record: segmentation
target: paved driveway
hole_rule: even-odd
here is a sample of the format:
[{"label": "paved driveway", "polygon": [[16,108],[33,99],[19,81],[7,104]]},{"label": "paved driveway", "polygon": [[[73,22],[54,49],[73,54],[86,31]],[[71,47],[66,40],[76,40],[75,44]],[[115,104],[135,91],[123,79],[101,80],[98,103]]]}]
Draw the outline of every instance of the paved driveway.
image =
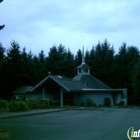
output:
[{"label": "paved driveway", "polygon": [[103,110],[105,111],[85,110],[67,110],[59,112],[57,112],[42,114],[27,116],[10,118],[4,119],[0,119],[0,129],[5,129],[5,131],[7,131],[11,132],[11,136],[8,140],[128,140],[127,136],[126,135],[128,129],[132,126],[137,130],[140,129],[140,109],[133,109],[131,108],[123,109],[107,108]]}]

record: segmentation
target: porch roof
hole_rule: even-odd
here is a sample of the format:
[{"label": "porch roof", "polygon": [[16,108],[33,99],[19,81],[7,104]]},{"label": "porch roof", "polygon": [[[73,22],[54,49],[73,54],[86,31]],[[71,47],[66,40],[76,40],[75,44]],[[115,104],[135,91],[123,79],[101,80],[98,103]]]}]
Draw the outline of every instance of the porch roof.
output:
[{"label": "porch roof", "polygon": [[47,80],[50,78],[60,85],[61,86],[66,90],[69,92],[76,91],[82,91],[83,88],[86,88],[84,89],[89,88],[87,86],[80,81],[78,81],[68,78],[60,76],[50,75],[48,76],[35,86],[31,91],[32,92],[33,91],[41,85]]},{"label": "porch roof", "polygon": [[16,95],[23,94],[24,94],[31,91],[33,88],[33,86],[22,86],[18,88],[12,92],[12,93]]}]

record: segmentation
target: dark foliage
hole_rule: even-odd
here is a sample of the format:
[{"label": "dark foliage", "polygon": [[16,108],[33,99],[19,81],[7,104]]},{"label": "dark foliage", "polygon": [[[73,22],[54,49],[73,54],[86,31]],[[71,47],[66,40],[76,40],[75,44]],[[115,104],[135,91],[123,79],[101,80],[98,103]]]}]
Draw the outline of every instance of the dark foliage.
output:
[{"label": "dark foliage", "polygon": [[4,108],[2,109],[6,108],[8,102],[5,100],[0,100],[0,109],[1,109]]},{"label": "dark foliage", "polygon": [[110,107],[111,105],[110,98],[108,97],[107,96],[104,100],[104,106]]},{"label": "dark foliage", "polygon": [[[0,25],[0,30],[2,30],[5,26],[6,25]],[[2,0],[0,0],[0,3],[4,1]]]},{"label": "dark foliage", "polygon": [[[33,55],[31,51],[26,53],[26,48],[21,49],[19,44],[13,40],[7,50],[0,42],[0,90],[1,88],[0,94],[0,98],[10,99],[12,95],[12,91],[21,86],[35,86],[38,82],[47,76],[49,72],[55,75],[61,75],[67,77],[74,77],[77,73],[76,67],[81,64],[82,56],[82,51],[79,49],[74,57],[73,53],[69,49],[67,50],[61,43],[59,46],[55,46],[51,47],[49,51],[47,57],[42,49],[37,56]],[[139,49],[134,46],[127,46],[126,42],[121,45],[119,50],[116,54],[113,47],[108,42],[106,38],[105,41],[102,43],[99,42],[97,45],[93,46],[91,50],[85,51],[85,60],[87,64],[91,67],[91,74],[109,86],[113,88],[128,88],[129,103],[135,104],[137,101],[137,104],[140,103],[140,58]]]},{"label": "dark foliage", "polygon": [[25,102],[23,101],[18,101],[14,100],[16,101],[11,101],[8,103],[8,107],[10,111],[15,112],[22,111],[26,111],[28,108]]}]

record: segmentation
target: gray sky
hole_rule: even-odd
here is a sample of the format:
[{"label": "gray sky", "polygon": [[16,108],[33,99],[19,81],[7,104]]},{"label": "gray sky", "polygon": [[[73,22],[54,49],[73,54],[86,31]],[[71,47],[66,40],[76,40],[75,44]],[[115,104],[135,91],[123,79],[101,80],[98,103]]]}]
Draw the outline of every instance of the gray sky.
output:
[{"label": "gray sky", "polygon": [[0,25],[4,24],[7,26],[2,30],[0,32],[0,41],[4,47],[8,48],[10,46],[10,42],[13,40],[17,41],[20,44],[21,48],[26,47],[28,53],[31,50],[34,54],[38,54],[43,49],[47,56],[49,50],[54,44],[57,46],[62,43],[66,48],[69,48],[76,55],[77,50],[82,48],[82,46],[89,50],[100,41],[103,42],[107,38],[108,42],[113,45],[116,52],[123,42],[126,42],[128,46],[132,45],[140,47],[140,0],[4,0],[0,5]]}]

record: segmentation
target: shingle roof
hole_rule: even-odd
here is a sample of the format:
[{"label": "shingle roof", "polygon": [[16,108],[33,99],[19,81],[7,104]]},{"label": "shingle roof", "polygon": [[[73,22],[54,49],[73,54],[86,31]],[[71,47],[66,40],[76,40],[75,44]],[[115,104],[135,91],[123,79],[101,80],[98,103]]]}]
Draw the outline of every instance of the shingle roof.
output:
[{"label": "shingle roof", "polygon": [[15,94],[25,94],[26,92],[30,92],[33,88],[33,86],[23,86],[18,88],[11,93]]},{"label": "shingle roof", "polygon": [[111,88],[96,78],[88,74],[79,74],[77,75],[72,79],[75,80],[83,82],[81,83],[86,83],[87,87],[94,89],[111,89]]},{"label": "shingle roof", "polygon": [[112,89],[105,84],[94,77],[90,75],[86,74],[82,75],[84,74],[80,74],[76,76],[72,79],[60,76],[52,75],[50,75],[45,78],[33,88],[32,88],[31,92],[35,90],[37,88],[47,80],[50,78],[53,80],[69,92],[79,92],[81,91],[82,93],[83,89],[93,89],[91,90],[96,89]]},{"label": "shingle roof", "polygon": [[83,63],[76,68],[78,69],[87,69],[91,68],[91,67],[84,63]]},{"label": "shingle roof", "polygon": [[83,88],[87,88],[88,87],[84,85],[86,84],[84,84],[80,81],[76,81],[72,79],[63,77],[61,76],[50,75],[48,76],[35,86],[31,91],[35,90],[37,88],[48,79],[50,78],[56,82],[65,89],[69,92],[73,92],[76,91],[74,92],[82,91]]}]

